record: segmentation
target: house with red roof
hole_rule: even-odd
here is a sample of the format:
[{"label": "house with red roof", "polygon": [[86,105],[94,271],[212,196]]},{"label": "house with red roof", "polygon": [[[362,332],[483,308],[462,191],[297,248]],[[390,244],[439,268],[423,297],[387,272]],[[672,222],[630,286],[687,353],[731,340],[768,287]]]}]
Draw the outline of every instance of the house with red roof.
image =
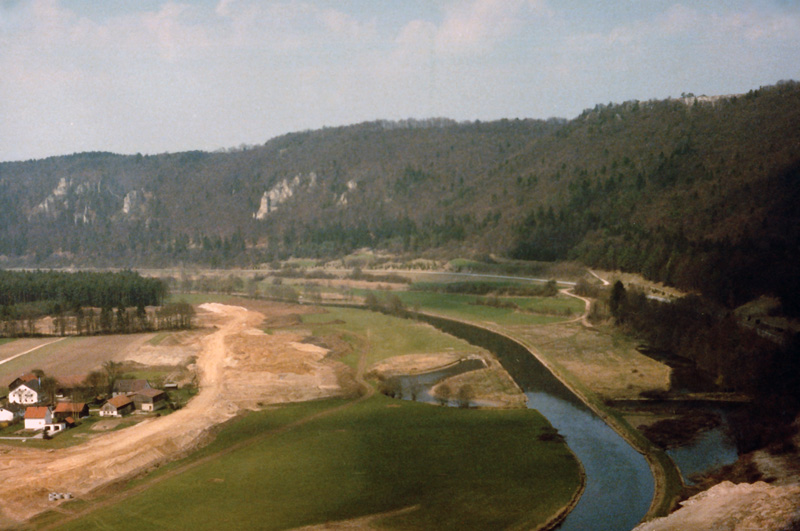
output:
[{"label": "house with red roof", "polygon": [[44,430],[47,425],[52,423],[52,411],[50,407],[46,406],[28,406],[25,412],[24,420],[25,430]]},{"label": "house with red roof", "polygon": [[133,412],[135,407],[133,401],[130,397],[123,395],[118,395],[108,400],[100,409],[99,416],[106,416],[119,417]]},{"label": "house with red roof", "polygon": [[53,412],[53,416],[56,421],[65,421],[67,417],[82,418],[89,415],[89,409],[87,404],[82,402],[58,402]]},{"label": "house with red roof", "polygon": [[17,378],[9,384],[9,391],[12,391],[21,385],[32,380],[37,379],[36,374],[32,373],[28,373]]}]

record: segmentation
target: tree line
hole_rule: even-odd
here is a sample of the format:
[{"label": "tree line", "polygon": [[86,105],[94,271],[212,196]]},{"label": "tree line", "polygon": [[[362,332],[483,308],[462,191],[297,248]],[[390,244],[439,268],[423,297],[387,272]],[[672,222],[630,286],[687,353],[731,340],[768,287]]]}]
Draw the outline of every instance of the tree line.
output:
[{"label": "tree line", "polygon": [[29,303],[46,303],[50,312],[54,311],[56,305],[66,308],[91,307],[135,307],[161,304],[167,293],[165,284],[160,279],[146,278],[133,271],[109,272],[90,272],[86,271],[68,272],[50,270],[22,271],[0,270],[0,305],[7,306]]},{"label": "tree line", "polygon": [[[190,304],[183,302],[163,304],[167,293],[166,283],[158,279],[145,278],[132,271],[110,272],[7,271],[0,271],[0,334],[6,337],[32,336],[45,334],[60,335],[86,335],[116,333],[130,333],[157,330],[191,328],[195,311]],[[48,322],[43,317],[51,317]]]},{"label": "tree line", "polygon": [[608,298],[608,306],[617,324],[644,341],[652,349],[691,360],[697,368],[718,390],[744,392],[753,397],[753,403],[739,410],[733,417],[732,427],[737,443],[742,451],[785,444],[796,430],[793,426],[794,419],[800,411],[800,334],[787,334],[783,341],[772,341],[759,336],[756,330],[741,325],[734,314],[722,305],[697,295],[689,295],[668,303],[649,299],[640,291],[627,289],[618,281],[612,288]]}]

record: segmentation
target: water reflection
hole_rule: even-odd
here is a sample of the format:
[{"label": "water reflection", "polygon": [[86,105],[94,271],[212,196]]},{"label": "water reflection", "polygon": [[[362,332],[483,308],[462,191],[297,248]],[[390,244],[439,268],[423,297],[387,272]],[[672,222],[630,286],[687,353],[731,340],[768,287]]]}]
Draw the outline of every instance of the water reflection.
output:
[{"label": "water reflection", "polygon": [[695,475],[704,473],[716,468],[734,463],[738,458],[738,453],[735,445],[727,435],[723,427],[716,427],[702,433],[690,444],[667,450],[667,454],[671,457],[680,470],[686,484],[691,485],[695,483],[690,478]]}]

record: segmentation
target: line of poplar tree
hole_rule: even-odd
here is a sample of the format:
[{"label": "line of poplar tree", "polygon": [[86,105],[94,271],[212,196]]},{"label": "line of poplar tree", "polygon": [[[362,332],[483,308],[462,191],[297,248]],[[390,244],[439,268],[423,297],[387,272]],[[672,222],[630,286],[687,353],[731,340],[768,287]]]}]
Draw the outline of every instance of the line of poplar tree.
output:
[{"label": "line of poplar tree", "polygon": [[[62,335],[72,334],[85,335],[104,333],[128,333],[162,329],[190,328],[195,311],[189,303],[163,303],[168,291],[166,285],[161,279],[146,278],[133,271],[109,272],[17,271],[0,270],[0,335],[11,337],[47,334]],[[52,318],[49,329],[43,329],[41,319],[48,316]],[[148,306],[158,308],[148,311]]]}]

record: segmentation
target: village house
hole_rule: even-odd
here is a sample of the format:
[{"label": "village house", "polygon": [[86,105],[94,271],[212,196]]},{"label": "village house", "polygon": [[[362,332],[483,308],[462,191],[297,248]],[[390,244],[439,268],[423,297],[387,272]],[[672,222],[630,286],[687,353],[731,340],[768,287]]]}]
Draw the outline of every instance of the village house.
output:
[{"label": "village house", "polygon": [[167,401],[167,396],[164,391],[156,389],[143,389],[133,396],[134,403],[137,410],[149,412],[158,410],[166,407]]},{"label": "village house", "polygon": [[115,396],[107,401],[101,408],[99,412],[100,416],[107,416],[118,417],[134,412],[134,403],[128,396],[122,395],[118,396]]},{"label": "village house", "polygon": [[15,389],[21,385],[31,380],[37,379],[37,375],[33,373],[28,373],[17,378],[8,385],[10,391]]},{"label": "village house", "polygon": [[148,381],[144,379],[120,379],[115,382],[112,391],[112,396],[131,395],[146,389],[152,389]]},{"label": "village house", "polygon": [[49,406],[30,406],[26,408],[24,424],[26,430],[36,430],[34,431],[44,430],[47,425],[52,423],[52,412]]},{"label": "village house", "polygon": [[87,417],[89,414],[89,409],[87,404],[82,402],[59,402],[53,411],[53,415],[55,420],[60,422],[65,421],[68,417],[72,417],[73,419]]},{"label": "village house", "polygon": [[9,403],[14,403],[26,405],[36,404],[40,402],[43,395],[41,388],[41,383],[39,378],[32,374],[23,377],[25,381],[20,378],[16,379],[9,387],[10,391],[8,398]]},{"label": "village house", "polygon": [[4,406],[0,406],[0,422],[8,422],[10,423],[24,416],[25,408],[18,404],[14,403],[11,403]]},{"label": "village house", "polygon": [[87,385],[85,383],[86,375],[68,375],[66,376],[59,376],[57,380],[56,397],[60,398],[78,396],[82,396],[86,394]]}]

